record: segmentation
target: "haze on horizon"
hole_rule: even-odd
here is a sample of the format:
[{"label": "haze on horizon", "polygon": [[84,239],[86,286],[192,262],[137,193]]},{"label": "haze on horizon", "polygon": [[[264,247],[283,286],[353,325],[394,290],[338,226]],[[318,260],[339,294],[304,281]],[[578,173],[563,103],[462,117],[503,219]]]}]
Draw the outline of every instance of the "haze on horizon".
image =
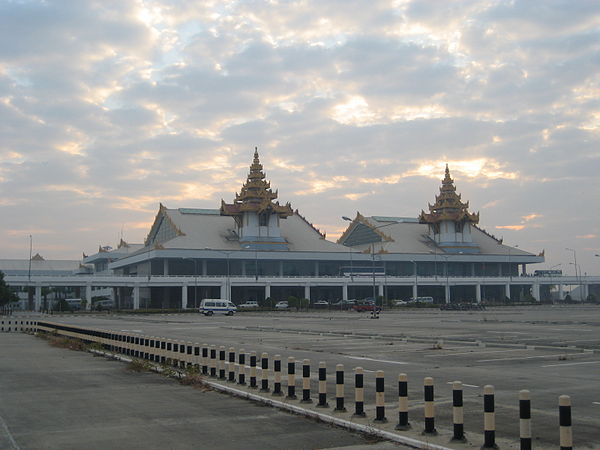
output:
[{"label": "haze on horizon", "polygon": [[564,273],[573,273],[573,253],[564,248],[575,248],[582,273],[600,273],[600,241],[598,172],[600,168],[600,3],[594,0],[556,1],[359,1],[355,0],[305,1],[50,1],[2,1],[0,15],[0,258],[28,258],[30,234],[34,249],[47,259],[76,259],[105,245],[116,246],[122,236],[127,242],[143,242],[161,202],[168,207],[218,208],[221,200],[231,201],[246,177],[255,145],[280,202],[289,202],[333,240],[347,227],[341,216],[378,215],[415,217],[434,200],[447,162],[459,193],[481,217],[480,226],[509,244],[537,254],[545,248],[546,268],[559,264]]}]

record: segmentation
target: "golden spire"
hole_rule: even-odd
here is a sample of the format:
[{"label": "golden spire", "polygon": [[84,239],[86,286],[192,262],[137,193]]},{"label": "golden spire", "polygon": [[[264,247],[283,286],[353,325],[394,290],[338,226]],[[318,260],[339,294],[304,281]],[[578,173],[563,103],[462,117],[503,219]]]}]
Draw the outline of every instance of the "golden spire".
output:
[{"label": "golden spire", "polygon": [[228,204],[222,201],[221,210],[221,215],[229,215],[236,216],[241,215],[244,211],[249,211],[261,213],[270,210],[284,218],[293,214],[290,204],[282,205],[274,201],[278,196],[277,191],[273,192],[268,181],[265,181],[265,175],[263,171],[263,167],[260,161],[257,147],[255,147],[254,156],[247,179],[240,191],[236,196],[232,204]]},{"label": "golden spire", "polygon": [[456,222],[469,222],[477,225],[479,219],[479,213],[473,214],[468,212],[469,205],[468,201],[464,203],[461,200],[461,195],[456,193],[456,188],[453,180],[450,175],[448,164],[446,164],[445,175],[440,188],[440,194],[436,196],[436,200],[434,205],[429,204],[429,214],[422,211],[419,217],[421,223],[438,223],[444,220],[450,220]]}]

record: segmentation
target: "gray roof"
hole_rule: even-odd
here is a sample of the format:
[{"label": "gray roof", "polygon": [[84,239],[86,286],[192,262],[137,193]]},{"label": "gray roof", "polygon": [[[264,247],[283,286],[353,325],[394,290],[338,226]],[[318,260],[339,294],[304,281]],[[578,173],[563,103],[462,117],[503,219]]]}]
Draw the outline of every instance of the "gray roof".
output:
[{"label": "gray roof", "polygon": [[[72,260],[31,260],[31,275],[71,275],[80,270],[80,261]],[[0,259],[0,271],[4,272],[7,275],[29,275],[29,260],[25,259]]]},{"label": "gray roof", "polygon": [[[392,221],[393,218],[386,218],[379,216],[363,218],[374,227],[382,227],[377,230],[393,240],[375,243],[375,251],[383,250],[390,253],[429,254],[433,253],[444,254],[443,248],[437,246],[428,236],[429,229],[427,224],[406,221],[398,222]],[[502,244],[496,239],[484,231],[473,226],[471,232],[473,242],[479,246],[480,253],[472,255],[502,255],[523,256],[537,256],[518,248]],[[353,248],[363,251],[370,249],[371,243],[352,245]],[[355,222],[349,226],[354,226]]]},{"label": "gray roof", "polygon": [[[165,249],[205,249],[228,250],[243,250],[235,235],[236,225],[233,217],[220,215],[218,210],[195,210],[190,208],[172,209],[165,208],[163,211],[171,222],[179,231],[175,237],[160,243],[161,247]],[[280,221],[281,236],[289,243],[289,251],[304,252],[348,252],[349,248],[327,240],[308,222],[297,213]]]}]

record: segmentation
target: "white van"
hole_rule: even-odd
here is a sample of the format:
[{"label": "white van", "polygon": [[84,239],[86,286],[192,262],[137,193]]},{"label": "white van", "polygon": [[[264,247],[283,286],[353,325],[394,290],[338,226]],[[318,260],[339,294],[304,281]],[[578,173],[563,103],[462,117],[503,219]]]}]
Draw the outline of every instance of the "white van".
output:
[{"label": "white van", "polygon": [[231,316],[237,311],[236,306],[231,302],[227,300],[223,299],[203,299],[199,308],[199,312],[200,312],[207,316],[211,316],[215,313],[219,313],[224,314]]}]

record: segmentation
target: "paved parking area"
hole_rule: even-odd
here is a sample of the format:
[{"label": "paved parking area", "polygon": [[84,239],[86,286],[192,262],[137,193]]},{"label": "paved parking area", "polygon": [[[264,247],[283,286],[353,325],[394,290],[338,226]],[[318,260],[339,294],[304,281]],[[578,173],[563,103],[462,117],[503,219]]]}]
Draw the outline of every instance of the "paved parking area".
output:
[{"label": "paved parking area", "polygon": [[[56,317],[52,320],[108,329],[175,338],[195,342],[229,346],[300,359],[307,358],[313,362],[313,373],[319,361],[326,361],[332,375],[336,363],[343,363],[346,369],[346,402],[352,402],[352,368],[362,366],[366,373],[366,403],[374,404],[374,371],[383,369],[386,374],[386,403],[394,409],[397,373],[408,373],[411,419],[416,428],[422,427],[422,381],[425,376],[434,376],[436,388],[436,427],[451,430],[451,381],[461,380],[465,387],[465,429],[475,443],[483,426],[482,395],[483,385],[492,384],[496,389],[498,437],[518,442],[518,391],[525,388],[531,391],[533,414],[533,433],[539,447],[555,447],[558,442],[558,395],[567,394],[572,397],[575,443],[577,448],[600,448],[600,382],[597,374],[600,367],[600,307],[586,306],[539,307],[501,308],[484,311],[458,311],[409,310],[384,312],[378,320],[369,319],[369,314],[337,311],[302,312],[242,313],[232,317],[219,316],[207,317],[196,314],[150,315],[74,316]],[[330,374],[330,392],[333,392],[333,378]]]},{"label": "paved parking area", "polygon": [[368,442],[363,436],[219,393],[191,388],[153,373],[127,371],[126,364],[85,353],[51,347],[44,340],[18,333],[2,333],[0,339],[0,449],[188,449],[192,448],[211,449],[261,449],[372,448],[400,448],[392,444]]}]

